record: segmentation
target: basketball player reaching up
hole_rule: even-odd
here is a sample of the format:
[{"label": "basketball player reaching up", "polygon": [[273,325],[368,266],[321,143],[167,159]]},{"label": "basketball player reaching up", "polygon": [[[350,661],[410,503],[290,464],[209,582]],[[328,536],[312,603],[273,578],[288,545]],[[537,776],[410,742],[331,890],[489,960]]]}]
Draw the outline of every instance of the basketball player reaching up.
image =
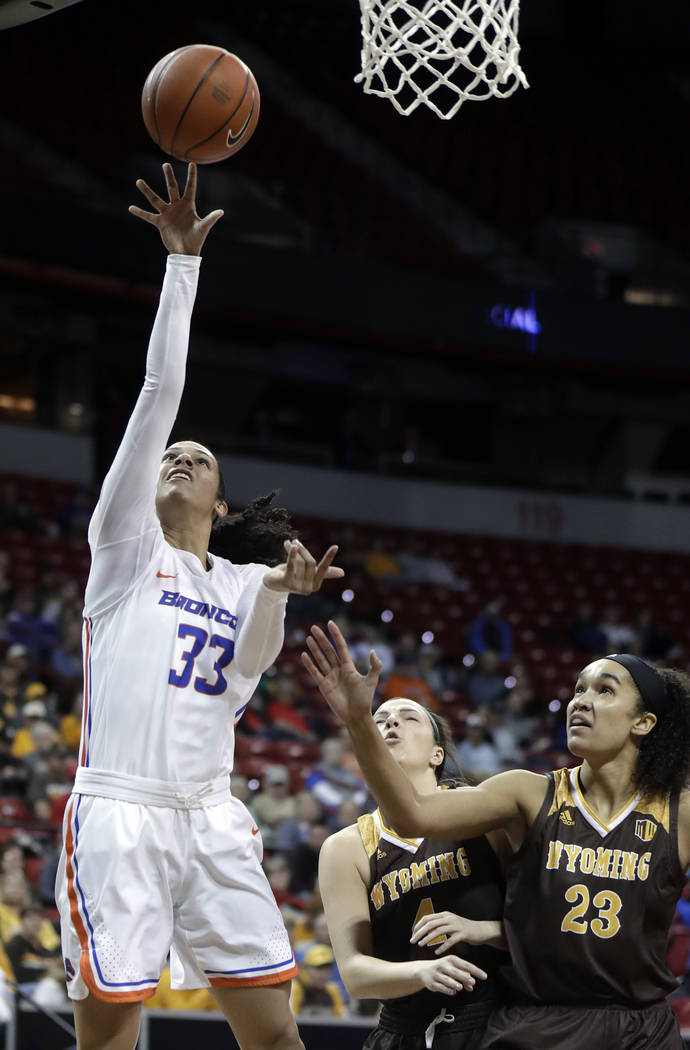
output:
[{"label": "basketball player reaching up", "polygon": [[[69,991],[73,1000],[79,1050],[133,1050],[137,1037],[142,1000],[153,994],[169,950],[173,988],[210,987],[243,1050],[297,1050],[303,1046],[289,1008],[289,983],[296,970],[288,937],[261,865],[261,838],[243,804],[231,797],[229,774],[233,763],[234,729],[263,671],[273,662],[282,645],[285,603],[290,592],[309,594],[343,571],[330,566],[337,548],[331,548],[318,564],[304,547],[287,537],[259,499],[242,517],[229,518],[217,461],[207,448],[191,440],[178,441],[166,448],[183,390],[188,339],[202,246],[220,211],[200,219],[195,207],[196,168],[190,164],[185,192],[180,195],[171,166],[166,164],[167,202],[140,180],[137,185],[156,211],[129,210],[156,226],[170,255],[148,351],[145,381],[88,528],[92,562],[85,598],[84,627],[85,696],[79,766],[64,822],[64,843],[56,886]],[[258,555],[248,565],[226,560],[233,544],[247,551],[253,543]],[[208,554],[210,543],[227,556]]]},{"label": "basketball player reaching up", "polygon": [[[504,849],[503,832],[460,841],[454,838],[405,838],[392,829],[385,815],[379,809],[328,838],[321,848],[319,869],[319,885],[339,970],[351,996],[384,999],[378,1024],[365,1043],[364,1050],[444,1050],[474,1050],[479,1047],[496,997],[495,970],[507,957],[495,948],[502,944],[501,920],[505,887],[496,851]],[[444,719],[412,700],[397,697],[381,704],[373,718],[391,755],[421,793],[458,784],[443,770],[454,756],[450,731]],[[449,950],[461,943],[462,958]],[[311,672],[319,684],[323,681],[314,665]]]},{"label": "basketball player reaching up", "polygon": [[389,820],[402,836],[471,837],[501,828],[506,831],[514,851],[507,878],[504,930],[512,960],[509,1001],[492,1014],[482,1048],[491,1050],[682,1050],[683,1041],[665,996],[677,986],[665,963],[667,937],[690,860],[690,677],[674,669],[657,669],[635,656],[620,653],[593,662],[580,671],[567,712],[568,747],[583,762],[575,769],[560,769],[546,776],[520,770],[505,772],[476,786],[431,793],[419,791],[392,757],[372,717],[371,705],[380,666],[373,651],[367,676],[357,673],[337,625],[329,623],[330,637],[314,626],[303,660],[330,706],[346,725],[363,774]]}]

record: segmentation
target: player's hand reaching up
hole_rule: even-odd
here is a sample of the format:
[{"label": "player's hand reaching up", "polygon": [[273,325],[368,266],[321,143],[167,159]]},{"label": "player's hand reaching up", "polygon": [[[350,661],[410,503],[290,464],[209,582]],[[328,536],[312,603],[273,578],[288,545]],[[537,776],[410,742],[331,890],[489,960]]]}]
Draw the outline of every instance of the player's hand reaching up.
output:
[{"label": "player's hand reaching up", "polygon": [[370,652],[370,666],[367,675],[360,674],[354,665],[342,633],[333,621],[328,621],[329,638],[318,626],[313,626],[306,642],[309,652],[303,652],[300,659],[334,713],[346,724],[364,714],[370,714],[373,700],[382,665],[374,650]]},{"label": "player's hand reaching up", "polygon": [[483,980],[487,978],[487,973],[475,965],[456,956],[449,956],[442,959],[420,961],[419,975],[424,987],[433,992],[445,994],[451,996],[462,990],[467,991],[472,991],[475,985],[476,979]]},{"label": "player's hand reaching up", "polygon": [[156,194],[143,179],[136,180],[137,187],[156,211],[152,213],[133,205],[129,207],[130,213],[157,227],[168,252],[189,255],[199,255],[209,231],[224,214],[223,210],[216,210],[201,219],[196,210],[197,165],[193,163],[188,164],[187,184],[181,196],[171,163],[164,163],[163,168],[169,200],[165,200]]},{"label": "player's hand reaching up", "polygon": [[344,569],[331,565],[339,548],[335,545],[328,548],[324,556],[318,563],[304,545],[297,539],[284,541],[287,558],[285,562],[267,571],[263,578],[263,582],[269,589],[304,595],[308,595],[320,589],[324,580],[344,577]]}]

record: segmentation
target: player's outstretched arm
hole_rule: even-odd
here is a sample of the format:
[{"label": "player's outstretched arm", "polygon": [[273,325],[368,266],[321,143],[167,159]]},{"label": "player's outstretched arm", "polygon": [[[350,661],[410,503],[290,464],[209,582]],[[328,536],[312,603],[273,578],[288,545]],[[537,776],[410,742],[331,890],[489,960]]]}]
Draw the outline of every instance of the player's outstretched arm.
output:
[{"label": "player's outstretched arm", "polygon": [[470,994],[476,982],[486,979],[486,973],[475,965],[454,955],[446,955],[443,959],[413,960],[394,962],[378,958],[373,953],[373,943],[368,901],[368,862],[357,827],[351,826],[326,839],[322,847],[319,860],[319,886],[338,969],[349,994],[354,998],[395,998],[414,993],[424,988],[451,996],[462,989]]},{"label": "player's outstretched arm", "polygon": [[167,201],[162,198],[142,179],[137,180],[136,186],[156,211],[149,212],[135,205],[129,207],[130,213],[157,227],[164,245],[170,254],[199,255],[208,234],[217,221],[223,216],[224,212],[217,208],[202,219],[198,214],[196,208],[197,166],[193,163],[189,164],[185,189],[181,195],[171,163],[164,163],[163,169],[168,195]]},{"label": "player's outstretched arm", "polygon": [[373,719],[371,707],[381,665],[373,649],[370,655],[370,669],[366,676],[359,674],[354,666],[344,638],[334,622],[328,621],[329,637],[316,625],[307,639],[308,653],[302,653],[302,662],[331,708],[348,730],[354,751],[369,787],[391,823],[401,834],[409,836],[472,837],[503,826],[518,840],[537,814],[546,789],[545,778],[521,770],[503,773],[484,782],[480,786],[422,795],[417,792],[406,775],[392,757]]},{"label": "player's outstretched arm", "polygon": [[200,262],[198,254],[210,229],[222,213],[217,211],[202,219],[197,216],[195,203],[196,169],[190,164],[185,193],[181,197],[170,165],[163,165],[169,200],[165,201],[140,181],[140,188],[157,210],[154,214],[132,207],[133,213],[158,227],[165,244],[173,254],[169,257],[159,305],[149,342],[144,383],[116,456],[104,481],[98,503],[89,527],[89,543],[94,554],[86,598],[90,613],[111,604],[126,590],[146,554],[140,545],[153,536],[157,527],[154,498],[161,457],[178,411],[183,390],[191,318],[196,292]]}]

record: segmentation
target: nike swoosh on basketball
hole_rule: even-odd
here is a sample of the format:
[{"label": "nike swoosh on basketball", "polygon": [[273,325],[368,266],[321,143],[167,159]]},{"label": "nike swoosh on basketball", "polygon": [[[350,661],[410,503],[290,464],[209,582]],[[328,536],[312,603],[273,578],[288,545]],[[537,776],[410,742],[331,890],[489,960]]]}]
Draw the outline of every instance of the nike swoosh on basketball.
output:
[{"label": "nike swoosh on basketball", "polygon": [[252,118],[255,106],[255,97],[253,92],[252,95],[252,101],[249,113],[240,131],[235,135],[233,135],[232,130],[229,130],[227,138],[227,145],[231,146],[238,142],[243,137]]},{"label": "nike swoosh on basketball", "polygon": [[259,833],[259,828],[257,827],[253,827],[251,830],[252,835],[255,835]]},{"label": "nike swoosh on basketball", "polygon": [[176,578],[176,574],[170,575],[161,573],[159,570],[156,574],[158,578]]}]

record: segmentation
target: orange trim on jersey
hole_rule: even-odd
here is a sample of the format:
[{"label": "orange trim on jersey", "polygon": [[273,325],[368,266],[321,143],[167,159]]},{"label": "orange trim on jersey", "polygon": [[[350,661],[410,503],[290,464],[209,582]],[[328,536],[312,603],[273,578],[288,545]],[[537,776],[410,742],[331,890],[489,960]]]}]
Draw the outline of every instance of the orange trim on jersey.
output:
[{"label": "orange trim on jersey", "polygon": [[88,618],[84,616],[85,632],[85,641],[83,667],[83,703],[80,752],[79,757],[79,766],[85,765],[88,739],[88,719],[90,695],[90,658],[91,638]]},{"label": "orange trim on jersey", "polygon": [[76,802],[72,801],[69,806],[67,820],[67,833],[65,841],[66,859],[67,890],[70,907],[70,915],[81,946],[80,973],[90,992],[97,998],[104,1001],[121,1002],[134,1002],[149,998],[155,994],[155,987],[127,992],[105,992],[97,985],[91,967],[90,953],[88,943],[88,936],[80,912],[74,884],[74,867],[73,863],[74,845],[72,826],[72,812]]},{"label": "orange trim on jersey", "polygon": [[271,974],[245,978],[209,978],[209,982],[212,987],[241,987],[262,986],[282,983],[295,977],[298,975],[298,968],[296,964],[289,968],[291,969]]},{"label": "orange trim on jersey", "polygon": [[630,798],[614,815],[609,818],[609,824],[605,823],[593,809],[588,804],[584,796],[580,780],[580,773],[581,767],[577,767],[575,773],[576,785],[579,798],[582,804],[587,811],[607,832],[611,830],[611,825],[635,802],[639,800],[639,793],[633,794]]}]

